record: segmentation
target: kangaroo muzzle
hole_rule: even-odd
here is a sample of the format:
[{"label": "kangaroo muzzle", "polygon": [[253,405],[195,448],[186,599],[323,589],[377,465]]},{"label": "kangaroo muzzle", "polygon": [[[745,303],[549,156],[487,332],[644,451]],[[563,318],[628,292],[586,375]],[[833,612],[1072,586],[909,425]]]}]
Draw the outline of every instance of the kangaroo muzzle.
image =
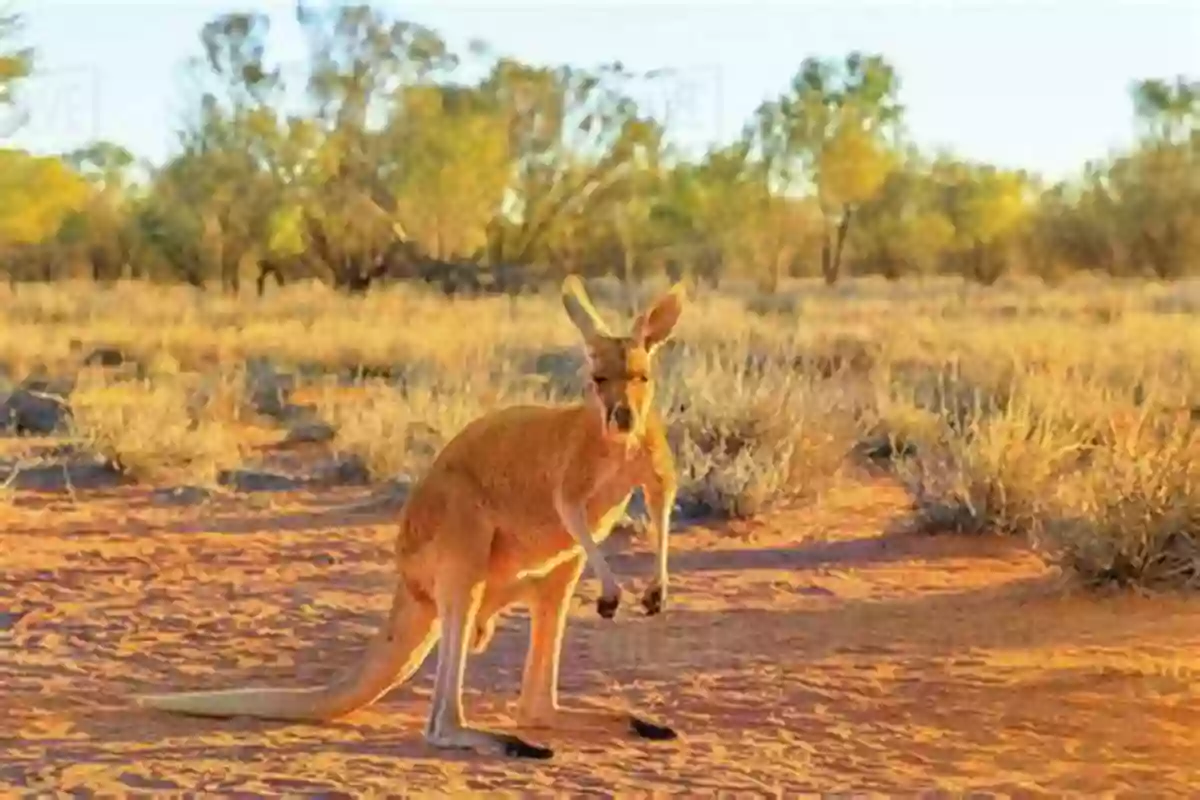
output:
[{"label": "kangaroo muzzle", "polygon": [[629,406],[623,404],[615,406],[608,411],[608,422],[610,426],[622,433],[628,433],[632,431],[634,419],[633,413]]}]

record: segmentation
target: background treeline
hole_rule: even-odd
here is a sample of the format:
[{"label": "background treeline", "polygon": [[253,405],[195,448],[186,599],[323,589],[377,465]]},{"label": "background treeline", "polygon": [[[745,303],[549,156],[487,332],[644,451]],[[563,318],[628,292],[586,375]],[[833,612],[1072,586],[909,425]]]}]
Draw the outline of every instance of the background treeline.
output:
[{"label": "background treeline", "polygon": [[[108,141],[53,158],[0,148],[0,270],[11,283],[79,277],[179,281],[233,292],[315,276],[352,292],[385,278],[421,277],[452,289],[511,289],[570,271],[633,278],[666,270],[714,282],[726,277],[749,278],[772,290],[787,276],[883,275],[956,274],[986,285],[1018,272],[1054,281],[1081,271],[1172,280],[1200,272],[1200,81],[1144,79],[1131,88],[1131,120],[1140,133],[1135,148],[1086,165],[1069,181],[1051,184],[1031,173],[919,150],[906,135],[901,78],[882,55],[852,53],[835,60],[806,59],[778,97],[757,109],[739,137],[696,157],[685,157],[668,143],[668,120],[654,118],[633,97],[654,75],[634,75],[617,64],[598,68],[535,65],[491,54],[482,44],[456,54],[436,32],[366,4],[318,10],[299,3],[296,13],[310,51],[302,75],[279,69],[267,46],[268,18],[243,12],[216,17],[199,32],[203,55],[194,64],[195,87],[175,151],[163,165],[149,165]],[[23,49],[18,17],[0,18],[0,109],[15,110],[20,83],[37,70],[36,53]],[[8,113],[0,136],[21,123]]]}]

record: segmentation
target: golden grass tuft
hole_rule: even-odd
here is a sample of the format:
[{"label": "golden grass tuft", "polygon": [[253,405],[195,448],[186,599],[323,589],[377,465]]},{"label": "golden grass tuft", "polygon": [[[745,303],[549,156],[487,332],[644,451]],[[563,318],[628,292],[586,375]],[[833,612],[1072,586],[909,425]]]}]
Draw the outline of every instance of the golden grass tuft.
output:
[{"label": "golden grass tuft", "polygon": [[184,484],[214,487],[223,471],[235,468],[243,461],[245,443],[236,424],[242,413],[229,379],[218,375],[206,385],[188,381],[176,374],[138,380],[111,380],[104,377],[79,382],[70,396],[72,433],[81,445],[98,455],[123,474],[136,481],[151,484]]}]

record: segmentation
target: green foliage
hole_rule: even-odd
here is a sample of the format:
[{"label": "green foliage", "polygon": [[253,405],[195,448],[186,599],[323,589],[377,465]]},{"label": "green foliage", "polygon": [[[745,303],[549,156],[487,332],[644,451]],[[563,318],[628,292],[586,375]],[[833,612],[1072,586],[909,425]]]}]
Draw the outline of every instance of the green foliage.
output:
[{"label": "green foliage", "polygon": [[1148,79],[1137,82],[1132,89],[1135,115],[1143,127],[1145,136],[1153,142],[1188,143],[1193,141],[1195,132],[1200,128],[1200,81],[1191,81],[1179,75],[1172,83],[1159,79]]},{"label": "green foliage", "polygon": [[899,166],[889,173],[876,195],[863,204],[858,213],[858,225],[851,239],[859,270],[878,273],[892,279],[898,278],[905,274],[925,274],[935,271],[940,257],[948,251],[955,235],[955,228],[940,203],[939,188],[928,165],[914,152],[900,162]]},{"label": "green foliage", "polygon": [[303,231],[304,209],[296,204],[286,204],[274,209],[268,223],[268,235],[266,250],[269,255],[280,258],[293,257],[303,252],[305,244]]},{"label": "green foliage", "polygon": [[437,258],[465,258],[485,248],[488,226],[500,209],[511,178],[511,162],[507,132],[500,122],[497,112],[475,90],[416,85],[405,90],[398,101],[397,118],[390,137],[399,155],[398,177],[389,187],[397,199],[396,210],[410,236],[426,252]]},{"label": "green foliage", "polygon": [[813,58],[805,59],[788,92],[760,106],[747,133],[762,154],[768,183],[786,194],[807,188],[815,193],[824,217],[824,234],[821,249],[821,270],[828,284],[836,282],[840,275],[842,258],[853,216],[860,205],[876,197],[896,163],[893,138],[904,110],[898,101],[899,79],[884,57],[853,52],[840,62]]}]

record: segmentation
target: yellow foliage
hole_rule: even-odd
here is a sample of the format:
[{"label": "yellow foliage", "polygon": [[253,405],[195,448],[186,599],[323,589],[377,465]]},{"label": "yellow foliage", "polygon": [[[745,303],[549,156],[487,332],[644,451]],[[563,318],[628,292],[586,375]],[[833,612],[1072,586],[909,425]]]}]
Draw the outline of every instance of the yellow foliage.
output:
[{"label": "yellow foliage", "polygon": [[296,204],[292,204],[276,208],[271,215],[268,225],[268,237],[267,250],[272,256],[283,257],[297,255],[305,250],[305,242],[303,228],[303,208]]},{"label": "yellow foliage", "polygon": [[877,194],[894,165],[895,158],[883,142],[858,125],[850,123],[842,125],[820,150],[817,166],[817,181],[822,202],[828,205],[854,205],[868,200]]},{"label": "yellow foliage", "polygon": [[1023,217],[1027,209],[1022,181],[1015,174],[1006,172],[995,172],[987,175],[980,181],[976,191],[969,194],[966,211],[978,238],[984,242],[989,242],[1013,228]]},{"label": "yellow foliage", "polygon": [[1023,221],[1031,210],[1024,177],[1018,172],[961,164],[941,165],[943,183],[946,188],[947,212],[953,223],[959,246],[987,245],[1013,230]]},{"label": "yellow foliage", "polygon": [[440,258],[466,257],[485,244],[487,226],[501,204],[510,181],[512,168],[507,130],[492,112],[465,104],[456,107],[448,104],[441,87],[415,87],[406,91],[403,99],[402,126],[397,144],[403,166],[396,190],[399,212],[409,233],[428,252]]},{"label": "yellow foliage", "polygon": [[89,198],[91,190],[86,180],[59,158],[35,156],[25,151],[12,149],[0,149],[0,245],[25,244],[36,244],[55,234],[69,214],[81,209]]}]

